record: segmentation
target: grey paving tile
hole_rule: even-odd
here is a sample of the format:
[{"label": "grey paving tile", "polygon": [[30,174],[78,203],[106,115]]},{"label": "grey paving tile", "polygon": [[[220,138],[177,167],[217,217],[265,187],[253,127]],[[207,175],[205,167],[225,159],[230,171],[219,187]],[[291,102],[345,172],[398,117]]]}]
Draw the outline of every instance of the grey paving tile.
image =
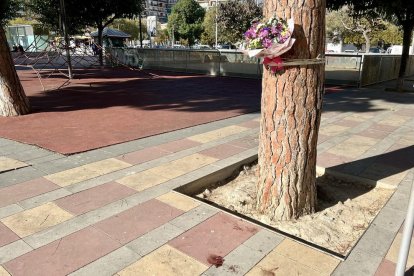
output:
[{"label": "grey paving tile", "polygon": [[182,229],[169,223],[163,225],[134,240],[127,244],[126,246],[141,256],[144,256],[151,252],[160,247],[172,239],[182,234],[185,230]]},{"label": "grey paving tile", "polygon": [[394,193],[387,203],[386,207],[389,208],[393,209],[393,211],[396,210],[403,212],[405,212],[407,211],[408,203],[410,195],[410,192],[405,192],[401,191],[404,190],[399,188],[401,187],[398,187],[398,190],[394,192]]},{"label": "grey paving tile", "polygon": [[203,275],[210,276],[221,275],[225,276],[244,275],[257,263],[265,256],[265,253],[254,250],[242,244],[226,256],[224,256],[224,261],[223,265],[219,267],[211,266],[208,270],[203,273]]},{"label": "grey paving tile", "polygon": [[14,214],[24,210],[22,207],[17,204],[10,204],[12,205],[5,206],[0,208],[0,219],[6,217],[10,216]]},{"label": "grey paving tile", "polygon": [[0,138],[0,147],[1,147],[15,143],[14,141],[8,139],[2,138]]},{"label": "grey paving tile", "polygon": [[20,152],[13,154],[13,158],[14,158],[20,161],[26,162],[26,163],[31,160],[40,158],[45,157],[50,155],[54,155],[54,153],[50,151],[42,149],[37,147],[33,147],[32,149]]},{"label": "grey paving tile", "polygon": [[63,188],[59,188],[59,189],[54,190],[40,195],[35,197],[30,198],[19,202],[18,204],[25,209],[30,209],[38,206],[44,203],[45,203],[73,194]]},{"label": "grey paving tile", "polygon": [[332,274],[332,276],[361,276],[374,275],[378,267],[382,260],[382,257],[376,255],[372,255],[366,252],[354,249],[346,260],[346,261],[340,263],[337,267]]},{"label": "grey paving tile", "polygon": [[116,156],[135,151],[139,150],[143,148],[142,143],[140,140],[134,140],[136,141],[132,141],[124,143],[113,145],[102,148],[102,150],[111,154],[114,156]]},{"label": "grey paving tile", "polygon": [[171,224],[180,228],[183,230],[187,230],[204,221],[215,214],[218,213],[218,210],[203,204],[187,212],[171,221],[170,222]]},{"label": "grey paving tile", "polygon": [[251,237],[246,241],[243,244],[249,248],[263,253],[263,254],[267,254],[268,253],[284,240],[284,237],[279,234],[270,231],[265,229],[263,229]]},{"label": "grey paving tile", "polygon": [[83,165],[98,161],[99,161],[110,158],[116,156],[114,154],[104,150],[100,149],[90,151],[81,153],[69,156],[67,159],[68,161],[76,163],[80,165]]},{"label": "grey paving tile", "polygon": [[72,160],[69,159],[65,157],[66,158],[62,158],[53,160],[46,162],[36,164],[34,167],[38,170],[42,171],[44,175],[51,174],[74,168],[78,166],[80,166],[80,164],[76,163]]},{"label": "grey paving tile", "polygon": [[405,211],[401,211],[393,208],[391,208],[388,204],[383,208],[381,210],[372,223],[371,226],[381,227],[383,229],[388,230],[386,231],[396,234],[399,229],[405,218]]},{"label": "grey paving tile", "polygon": [[27,181],[36,178],[43,176],[42,172],[32,167],[28,166],[11,171],[0,173],[0,188],[2,188],[15,184]]},{"label": "grey paving tile", "polygon": [[33,167],[37,169],[36,165],[43,163],[53,161],[60,159],[65,159],[66,157],[66,156],[56,153],[52,153],[52,154],[37,158],[33,159],[27,161],[27,163],[32,165]]},{"label": "grey paving tile", "polygon": [[2,247],[0,247],[0,264],[2,264],[6,262],[24,254],[33,250],[29,245],[22,240],[18,240],[14,242],[9,244]]},{"label": "grey paving tile", "polygon": [[35,147],[33,146],[21,143],[15,142],[11,142],[13,143],[8,143],[2,146],[0,146],[0,157],[1,155],[5,156],[7,155],[11,157],[12,157],[16,154],[22,152],[31,150]]},{"label": "grey paving tile", "polygon": [[124,246],[87,265],[76,271],[68,275],[71,276],[88,276],[93,275],[106,276],[110,276],[115,274],[119,271],[140,259],[142,257],[130,249]]},{"label": "grey paving tile", "polygon": [[375,225],[371,225],[366,231],[359,241],[355,247],[355,250],[363,251],[373,255],[381,257],[381,258],[385,256],[394,238],[397,231],[393,232],[394,231],[389,231],[381,227]]}]

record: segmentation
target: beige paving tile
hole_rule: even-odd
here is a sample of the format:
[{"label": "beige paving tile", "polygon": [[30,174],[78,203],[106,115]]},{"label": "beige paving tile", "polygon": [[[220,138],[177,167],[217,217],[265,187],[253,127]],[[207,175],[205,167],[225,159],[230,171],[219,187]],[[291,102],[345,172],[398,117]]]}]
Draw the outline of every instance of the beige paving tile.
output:
[{"label": "beige paving tile", "polygon": [[68,186],[77,183],[100,176],[101,175],[97,172],[87,169],[84,167],[79,167],[67,170],[53,174],[45,176],[44,177],[49,180],[62,187]]},{"label": "beige paving tile", "polygon": [[292,240],[286,239],[274,249],[275,252],[286,257],[311,268],[325,275],[329,275],[336,267],[340,261],[333,257]]},{"label": "beige paving tile", "polygon": [[370,113],[356,113],[358,114],[354,114],[350,116],[347,116],[346,119],[351,119],[351,117],[358,118],[359,118],[364,121],[370,119],[374,117],[374,114]]},{"label": "beige paving tile", "polygon": [[180,159],[174,160],[174,161],[170,163],[171,168],[173,168],[181,171],[185,173],[187,173],[215,162],[219,160],[219,159],[212,157],[211,157],[197,153],[190,155]]},{"label": "beige paving tile", "polygon": [[[367,120],[368,119],[363,117],[352,115],[350,116],[348,116],[344,119],[353,121],[358,122],[363,122]],[[371,115],[370,119],[372,117]]]},{"label": "beige paving tile", "polygon": [[[400,248],[402,237],[402,233],[398,233],[395,238],[385,258],[390,261],[397,263],[398,259],[398,256]],[[409,254],[408,256],[406,268],[410,268],[414,266],[414,243],[412,242],[411,241]]]},{"label": "beige paving tile", "polygon": [[10,276],[10,275],[1,265],[0,268],[0,276]]},{"label": "beige paving tile", "polygon": [[196,153],[185,157],[180,159],[175,160],[167,164],[162,165],[148,170],[149,172],[160,175],[166,178],[171,179],[182,175],[190,172],[207,165],[216,162],[218,159],[200,154]]},{"label": "beige paving tile", "polygon": [[0,156],[0,172],[3,171],[11,170],[27,166],[29,165],[25,163],[14,159],[2,156]]},{"label": "beige paving tile", "polygon": [[96,172],[102,175],[109,173],[126,168],[131,166],[131,164],[122,161],[114,158],[111,158],[103,160],[82,166],[88,170],[90,170]]},{"label": "beige paving tile", "polygon": [[146,171],[140,172],[133,175],[127,176],[115,181],[117,182],[132,188],[138,191],[141,191],[157,185],[167,181],[170,179],[161,176],[158,174],[148,170]]},{"label": "beige paving tile", "polygon": [[146,171],[148,172],[155,175],[161,176],[166,179],[170,180],[182,175],[186,173],[184,172],[175,166],[174,167],[172,163],[168,163],[160,166],[158,166],[148,170]]},{"label": "beige paving tile", "polygon": [[189,275],[187,276],[199,275],[207,269],[207,266],[195,260],[181,252],[168,245],[164,245],[158,249],[116,274],[121,276],[150,275],[161,275],[165,276],[172,275],[182,276]]},{"label": "beige paving tile", "polygon": [[394,126],[398,127],[402,125],[408,120],[411,118],[407,116],[393,115],[388,117],[387,117],[384,119],[378,122],[378,123],[387,125]]},{"label": "beige paving tile", "polygon": [[50,227],[56,225],[73,217],[73,215],[67,212],[51,202],[50,202],[34,208],[24,211],[2,219],[1,221],[14,232],[21,237],[24,237],[40,231]]},{"label": "beige paving tile", "polygon": [[414,132],[409,132],[402,136],[402,138],[396,143],[399,144],[406,146],[410,146],[414,145]]},{"label": "beige paving tile", "polygon": [[330,125],[324,126],[320,128],[319,133],[324,135],[331,136],[335,136],[340,134],[344,132],[350,128],[345,126],[333,125],[332,124]]},{"label": "beige paving tile", "polygon": [[330,275],[328,274],[324,274],[311,268],[307,266],[297,262],[285,256],[281,255],[274,251],[272,251],[246,274],[246,276],[250,276],[285,275],[296,275],[313,276]]},{"label": "beige paving tile", "polygon": [[198,142],[203,143],[205,143],[220,139],[228,136],[242,132],[247,130],[249,129],[244,127],[238,126],[229,126],[227,127],[208,132],[188,137],[188,139]]},{"label": "beige paving tile", "polygon": [[56,184],[63,187],[77,183],[97,177],[105,174],[126,168],[131,166],[131,164],[118,160],[114,158],[110,158],[78,167],[60,172],[46,176],[44,177]]},{"label": "beige paving tile", "polygon": [[158,197],[157,198],[157,199],[176,208],[184,211],[188,211],[200,205],[200,203],[195,200],[188,197],[175,192],[170,192]]},{"label": "beige paving tile", "polygon": [[361,155],[378,142],[380,140],[372,138],[355,135],[353,136],[341,143],[331,148],[326,152],[330,152],[328,153],[339,155],[351,158],[356,158]]}]

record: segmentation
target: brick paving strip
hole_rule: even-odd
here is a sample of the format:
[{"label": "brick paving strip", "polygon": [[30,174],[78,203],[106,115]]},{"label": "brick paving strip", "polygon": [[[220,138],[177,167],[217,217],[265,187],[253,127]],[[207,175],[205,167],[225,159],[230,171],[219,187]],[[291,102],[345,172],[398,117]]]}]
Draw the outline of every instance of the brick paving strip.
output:
[{"label": "brick paving strip", "polygon": [[[307,275],[387,275],[395,265],[401,225],[403,221],[410,188],[413,181],[413,165],[407,156],[413,156],[414,119],[414,107],[403,103],[412,103],[412,98],[405,95],[387,95],[366,91],[371,97],[359,93],[335,94],[327,99],[322,121],[318,150],[318,165],[320,170],[354,179],[366,181],[397,190],[344,262],[343,261],[201,203],[171,190],[256,154],[257,150],[258,114],[250,114],[100,149],[67,157],[0,138],[0,155],[6,162],[0,174],[0,275],[114,275],[144,275],[148,274],[171,275],[258,275],[273,273],[284,275],[300,273]],[[211,254],[224,256],[225,262],[220,268],[207,262]],[[349,98],[348,104],[343,104],[342,94]],[[410,257],[409,264],[414,264],[414,257]]]}]

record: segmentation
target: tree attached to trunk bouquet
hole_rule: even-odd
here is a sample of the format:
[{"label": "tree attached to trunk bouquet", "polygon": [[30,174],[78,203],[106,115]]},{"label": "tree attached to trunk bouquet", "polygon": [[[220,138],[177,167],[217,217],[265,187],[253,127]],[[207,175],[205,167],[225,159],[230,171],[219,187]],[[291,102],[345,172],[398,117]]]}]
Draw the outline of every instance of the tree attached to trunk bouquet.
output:
[{"label": "tree attached to trunk bouquet", "polygon": [[[257,207],[259,211],[267,215],[273,220],[290,220],[314,212],[317,204],[316,197],[316,157],[317,140],[320,123],[324,82],[324,64],[304,64],[303,65],[286,67],[284,72],[274,74],[269,70],[264,70],[262,84],[261,119],[258,160]],[[293,36],[297,40],[288,54],[291,59],[305,59],[312,60],[325,53],[325,0],[317,0],[301,1],[297,0],[289,1],[270,0],[265,2],[264,9],[264,17],[268,18],[274,15],[286,19],[293,18],[295,25]]]}]

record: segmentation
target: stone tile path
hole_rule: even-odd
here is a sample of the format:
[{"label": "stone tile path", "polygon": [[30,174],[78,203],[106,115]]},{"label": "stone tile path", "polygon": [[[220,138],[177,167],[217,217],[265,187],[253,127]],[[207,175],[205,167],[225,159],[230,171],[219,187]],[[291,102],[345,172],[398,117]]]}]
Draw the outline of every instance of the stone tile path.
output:
[{"label": "stone tile path", "polygon": [[[394,194],[347,258],[342,260],[246,221],[173,191],[173,189],[212,173],[238,161],[257,154],[259,114],[249,114],[69,156],[65,156],[5,139],[0,139],[0,275],[250,275],[392,275],[401,238],[401,228],[413,179],[414,155],[414,95],[384,93],[363,89],[327,95],[321,126],[318,150],[318,169],[340,176],[371,183],[395,190]],[[224,266],[217,267],[211,264],[215,256],[224,256]],[[409,257],[408,269],[414,265],[414,250]]]}]

